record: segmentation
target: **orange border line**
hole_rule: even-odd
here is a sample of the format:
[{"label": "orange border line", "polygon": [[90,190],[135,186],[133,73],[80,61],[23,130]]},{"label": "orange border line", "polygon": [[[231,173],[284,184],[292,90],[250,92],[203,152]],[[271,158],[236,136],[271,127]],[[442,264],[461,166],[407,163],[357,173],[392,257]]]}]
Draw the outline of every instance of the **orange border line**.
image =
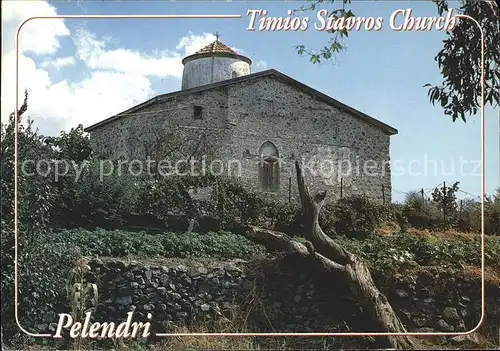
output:
[{"label": "orange border line", "polygon": [[[471,20],[479,27],[481,35],[481,57],[482,61],[481,70],[481,171],[481,215],[481,285],[482,289],[481,318],[477,325],[471,331],[452,333],[379,333],[375,332],[359,333],[239,333],[155,333],[156,336],[274,336],[390,336],[403,335],[412,336],[450,336],[467,335],[476,331],[484,321],[485,308],[484,279],[484,255],[485,233],[485,177],[484,173],[485,167],[485,145],[484,136],[485,132],[484,115],[484,92],[485,88],[484,75],[484,32],[477,20],[467,15],[458,14],[454,16]],[[18,28],[16,36],[16,103],[14,112],[15,118],[14,149],[14,174],[15,178],[14,197],[14,225],[15,247],[14,267],[15,303],[15,320],[21,331],[32,337],[54,337],[50,334],[41,334],[29,332],[21,326],[19,319],[18,274],[18,178],[18,152],[17,148],[18,138],[18,117],[19,95],[18,91],[19,85],[19,33],[23,26],[31,20],[36,19],[152,19],[237,19],[243,15],[61,15],[59,16],[37,16],[26,19]]]}]

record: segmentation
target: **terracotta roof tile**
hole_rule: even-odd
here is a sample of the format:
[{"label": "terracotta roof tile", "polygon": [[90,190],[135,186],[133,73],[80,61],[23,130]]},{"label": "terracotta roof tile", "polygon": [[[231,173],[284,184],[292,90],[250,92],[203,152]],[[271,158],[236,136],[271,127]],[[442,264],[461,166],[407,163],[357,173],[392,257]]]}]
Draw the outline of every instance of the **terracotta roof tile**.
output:
[{"label": "terracotta roof tile", "polygon": [[223,43],[218,40],[217,40],[204,47],[195,53],[195,54],[216,53],[227,53],[231,54],[238,55],[235,51]]}]

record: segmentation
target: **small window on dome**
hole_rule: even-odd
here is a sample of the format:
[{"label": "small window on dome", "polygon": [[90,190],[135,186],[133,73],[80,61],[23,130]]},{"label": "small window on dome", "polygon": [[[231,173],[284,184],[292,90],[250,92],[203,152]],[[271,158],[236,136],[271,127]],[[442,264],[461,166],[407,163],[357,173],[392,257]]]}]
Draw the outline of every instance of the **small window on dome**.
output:
[{"label": "small window on dome", "polygon": [[232,77],[233,79],[238,77],[238,73],[235,71],[232,72]]}]

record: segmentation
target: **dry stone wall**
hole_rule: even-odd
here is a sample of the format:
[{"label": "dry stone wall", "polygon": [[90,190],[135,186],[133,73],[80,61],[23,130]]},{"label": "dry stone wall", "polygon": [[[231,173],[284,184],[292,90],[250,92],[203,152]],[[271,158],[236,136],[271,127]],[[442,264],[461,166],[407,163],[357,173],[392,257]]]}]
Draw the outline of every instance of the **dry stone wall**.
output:
[{"label": "dry stone wall", "polygon": [[[370,331],[366,316],[344,288],[319,276],[311,276],[306,265],[292,257],[270,261],[263,261],[258,264],[238,260],[206,264],[179,262],[153,265],[117,260],[93,260],[90,265],[97,275],[100,294],[99,303],[96,313],[96,320],[122,320],[128,311],[133,311],[139,320],[149,313],[153,313],[154,329],[160,332],[172,331],[177,326],[190,325],[230,316],[255,304],[250,319],[249,328],[255,332],[324,332],[328,331],[347,332],[346,326],[358,331]],[[452,273],[438,272],[435,276],[423,275],[418,277],[396,276],[389,283],[386,277],[375,274],[375,281],[387,295],[395,310],[409,330],[419,332],[460,332],[474,329],[481,317],[481,287],[479,279],[454,279]],[[486,289],[487,320],[496,321],[500,316],[500,287],[487,284]]]}]

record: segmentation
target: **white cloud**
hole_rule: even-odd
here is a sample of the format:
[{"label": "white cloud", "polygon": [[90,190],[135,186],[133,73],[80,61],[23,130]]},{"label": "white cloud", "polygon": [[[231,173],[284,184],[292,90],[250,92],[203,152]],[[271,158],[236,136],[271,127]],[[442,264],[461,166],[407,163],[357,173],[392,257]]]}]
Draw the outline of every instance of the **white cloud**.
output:
[{"label": "white cloud", "polygon": [[[154,94],[149,77],[182,77],[182,57],[194,52],[216,38],[212,35],[206,33],[199,35],[189,32],[187,36],[180,39],[175,51],[169,51],[146,54],[125,48],[109,49],[110,40],[96,37],[93,33],[83,30],[73,33],[76,50],[75,56],[56,57],[61,44],[60,39],[71,34],[63,19],[35,19],[26,23],[20,32],[19,79],[18,95],[20,104],[23,100],[25,89],[29,92],[28,107],[28,115],[33,117],[37,126],[50,126],[51,130],[46,132],[53,134],[81,123],[87,126],[120,112],[146,100]],[[46,2],[20,1],[2,2],[3,51],[2,64],[2,118],[7,116],[15,109],[15,77],[16,67],[15,36],[18,26],[29,17],[38,16],[57,16],[56,8]],[[87,76],[81,81],[54,81],[48,70],[52,67],[57,69],[76,64],[79,58],[89,69]],[[36,58],[41,55],[45,55],[43,62]]]},{"label": "white cloud", "polygon": [[[178,78],[182,76],[182,58],[195,52],[215,39],[215,35],[208,33],[197,34],[190,32],[179,40],[177,46],[168,51],[146,53],[122,47],[117,47],[113,38],[101,38],[87,30],[81,29],[72,34],[63,19],[34,19],[25,24],[20,32],[19,75],[18,97],[21,105],[26,89],[29,94],[27,115],[31,116],[44,133],[58,134],[61,129],[66,129],[81,124],[88,126],[147,100],[155,94],[152,88],[151,78]],[[2,117],[8,116],[15,108],[16,55],[15,48],[15,37],[18,26],[26,19],[35,16],[54,16],[58,14],[55,7],[46,2],[38,1],[3,1],[2,6],[3,48],[2,67]],[[53,70],[77,64],[87,68],[85,76],[77,81],[69,79],[55,80],[60,74],[52,76]],[[76,50],[60,56],[61,39],[72,35]]]},{"label": "white cloud", "polygon": [[45,68],[52,67],[59,69],[68,66],[74,65],[76,62],[75,58],[71,56],[66,56],[68,57],[61,57],[53,59],[48,59],[44,61],[41,65],[41,67]]},{"label": "white cloud", "polygon": [[105,118],[109,117],[146,100],[152,95],[151,83],[146,77],[139,75],[102,71],[93,71],[89,77],[79,82],[70,83],[64,80],[48,87],[45,92],[45,99],[37,103],[38,112],[36,117],[49,118],[60,117],[59,127],[64,129],[71,128],[82,122],[85,126],[96,123]]},{"label": "white cloud", "polygon": [[231,47],[231,49],[235,51],[237,53],[241,55],[247,55],[246,51],[245,51],[242,49],[240,49],[235,47]]},{"label": "white cloud", "polygon": [[91,33],[82,29],[77,32],[74,40],[78,56],[90,69],[101,69],[117,71],[117,72],[139,74],[150,77],[170,77],[181,78],[183,69],[182,58],[195,52],[204,46],[215,40],[215,35],[208,33],[204,33],[200,35],[196,35],[190,31],[187,36],[180,39],[175,51],[165,51],[149,54],[145,54],[138,51],[123,48],[113,49],[108,49],[109,44],[109,40],[103,39],[99,40]]},{"label": "white cloud", "polygon": [[[49,76],[46,71],[38,69],[33,59],[25,55],[26,51],[36,54],[47,54],[54,53],[59,47],[59,37],[69,36],[69,31],[62,20],[57,19],[45,20],[40,19],[27,22],[21,29],[19,44],[20,52],[18,64],[19,68],[19,86],[18,93],[21,104],[25,88],[30,90],[30,106],[36,106],[37,93],[45,91],[51,84]],[[55,8],[44,2],[22,1],[3,1],[2,6],[2,27],[3,31],[2,50],[2,75],[1,79],[2,89],[2,103],[1,112],[3,118],[14,110],[16,93],[15,89],[16,69],[16,62],[15,41],[17,30],[26,19],[35,16],[56,16]]]},{"label": "white cloud", "polygon": [[204,33],[201,35],[196,35],[189,31],[188,35],[180,39],[178,44],[176,48],[178,50],[182,50],[184,55],[185,56],[193,54],[200,49],[205,46],[211,43],[216,39],[215,35],[208,33]]},{"label": "white cloud", "polygon": [[182,57],[179,53],[173,52],[163,52],[156,55],[145,55],[137,51],[121,48],[107,50],[107,40],[97,40],[93,34],[85,30],[79,30],[74,40],[77,51],[78,58],[83,61],[90,69],[100,69],[116,71],[116,72],[138,74],[153,77],[168,77],[170,76],[180,78],[182,74],[183,67],[181,62]]},{"label": "white cloud", "polygon": [[257,71],[266,70],[268,66],[267,62],[263,60],[260,60],[254,63],[255,70],[253,71]]},{"label": "white cloud", "polygon": [[[191,55],[205,46],[215,41],[216,40],[216,36],[210,33],[206,33],[206,32],[201,35],[196,35],[189,31],[188,35],[182,38],[176,48],[178,50],[183,50],[183,56]],[[243,55],[246,53],[243,49],[240,49],[235,47],[231,47],[231,49],[240,54]]]},{"label": "white cloud", "polygon": [[[51,54],[57,51],[59,47],[59,38],[70,34],[69,30],[62,19],[31,19],[23,25],[19,33],[19,45],[22,52],[30,52],[38,55],[45,54]],[[11,38],[7,38],[7,46],[3,50],[14,49],[15,37],[18,28],[23,22],[32,17],[37,16],[53,16],[57,15],[54,7],[43,1],[2,1],[2,25],[9,28],[8,34]]]}]

